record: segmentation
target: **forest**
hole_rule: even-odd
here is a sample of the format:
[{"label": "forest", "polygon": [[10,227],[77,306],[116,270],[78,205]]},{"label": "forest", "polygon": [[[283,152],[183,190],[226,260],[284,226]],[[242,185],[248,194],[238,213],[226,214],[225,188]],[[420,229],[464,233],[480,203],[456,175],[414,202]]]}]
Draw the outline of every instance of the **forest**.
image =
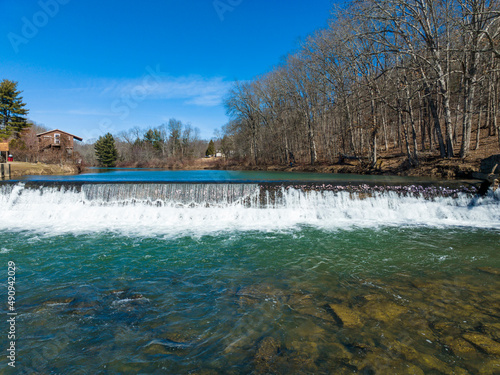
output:
[{"label": "forest", "polygon": [[471,151],[482,148],[481,139],[494,137],[497,152],[500,145],[500,132],[498,118],[500,50],[500,10],[498,1],[476,0],[361,0],[333,10],[327,26],[301,42],[299,46],[270,71],[250,81],[236,82],[224,102],[230,121],[223,129],[222,149],[225,154],[252,164],[288,164],[295,161],[303,163],[336,163],[346,158],[361,158],[374,168],[382,152],[404,154],[409,167],[419,165],[422,155],[434,154],[439,158],[466,158]]},{"label": "forest", "polygon": [[[113,137],[114,146],[117,157],[113,162],[113,166],[126,167],[153,167],[178,169],[188,166],[193,160],[204,156],[208,142],[200,139],[200,129],[173,118],[167,122],[156,127],[139,128],[138,126],[127,131],[123,131]],[[104,165],[96,157],[96,146],[97,142],[76,145],[75,149],[87,165]]]}]

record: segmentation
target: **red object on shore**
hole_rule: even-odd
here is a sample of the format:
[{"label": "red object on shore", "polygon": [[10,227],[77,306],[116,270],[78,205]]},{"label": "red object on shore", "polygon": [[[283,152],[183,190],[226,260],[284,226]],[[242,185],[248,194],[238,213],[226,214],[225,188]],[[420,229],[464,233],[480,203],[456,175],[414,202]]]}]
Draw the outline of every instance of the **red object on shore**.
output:
[{"label": "red object on shore", "polygon": [[13,162],[13,157],[14,156],[10,155],[8,157],[8,162]]}]

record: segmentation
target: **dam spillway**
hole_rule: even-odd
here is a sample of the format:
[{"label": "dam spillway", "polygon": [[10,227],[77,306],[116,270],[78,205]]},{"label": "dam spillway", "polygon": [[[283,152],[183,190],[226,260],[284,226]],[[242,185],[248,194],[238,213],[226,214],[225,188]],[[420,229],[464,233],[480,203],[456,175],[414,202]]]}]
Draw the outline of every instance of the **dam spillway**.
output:
[{"label": "dam spillway", "polygon": [[498,196],[493,193],[483,198],[474,197],[472,187],[417,186],[343,185],[308,183],[173,183],[35,183],[7,183],[0,186],[0,206],[4,219],[0,225],[7,229],[13,229],[79,231],[141,231],[174,235],[174,231],[180,235],[198,231],[202,233],[232,230],[254,230],[293,229],[304,225],[331,230],[348,227],[377,227],[386,225],[465,226],[487,228],[500,227],[500,216],[498,208]]}]

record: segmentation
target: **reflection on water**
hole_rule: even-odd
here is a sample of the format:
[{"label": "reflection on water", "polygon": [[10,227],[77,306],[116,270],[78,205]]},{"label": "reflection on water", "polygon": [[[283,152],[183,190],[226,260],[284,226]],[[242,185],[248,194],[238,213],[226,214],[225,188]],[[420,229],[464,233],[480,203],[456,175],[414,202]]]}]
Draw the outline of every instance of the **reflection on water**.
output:
[{"label": "reflection on water", "polygon": [[88,169],[87,173],[71,176],[21,176],[18,181],[62,181],[109,182],[215,182],[246,182],[283,181],[332,182],[357,184],[365,182],[401,184],[409,184],[423,182],[439,182],[439,180],[427,178],[389,176],[370,176],[350,174],[317,173],[297,172],[242,171],[210,170],[198,170],[188,171],[176,170],[138,169],[113,168],[109,169]]}]

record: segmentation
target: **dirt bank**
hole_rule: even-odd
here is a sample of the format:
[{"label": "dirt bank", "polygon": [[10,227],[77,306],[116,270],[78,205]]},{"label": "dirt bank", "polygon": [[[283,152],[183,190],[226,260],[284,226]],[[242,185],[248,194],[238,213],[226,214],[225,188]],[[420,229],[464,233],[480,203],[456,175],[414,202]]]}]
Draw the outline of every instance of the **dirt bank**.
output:
[{"label": "dirt bank", "polygon": [[[419,164],[415,166],[410,166],[405,155],[400,154],[396,155],[383,154],[379,156],[379,161],[376,168],[372,167],[370,162],[366,159],[345,159],[343,163],[337,163],[333,164],[318,162],[314,165],[306,163],[296,163],[292,166],[284,164],[263,164],[255,165],[237,160],[221,158],[203,158],[186,160],[175,163],[135,163],[131,164],[123,163],[119,167],[138,168],[155,168],[169,170],[248,170],[325,173],[344,173],[368,175],[391,175],[423,177],[433,177],[445,179],[472,179],[472,172],[478,172],[481,160],[495,153],[473,154],[465,159],[455,158],[443,159],[433,153],[419,153]],[[496,154],[500,153],[499,149]]]},{"label": "dirt bank", "polygon": [[480,158],[463,160],[458,158],[447,159],[443,159],[430,155],[421,155],[418,166],[409,166],[405,156],[390,156],[380,157],[378,168],[372,168],[370,164],[367,160],[345,160],[344,163],[331,164],[318,162],[314,165],[297,163],[292,166],[286,165],[271,164],[267,165],[252,165],[231,160],[225,160],[221,158],[199,159],[192,164],[188,169],[213,169],[279,171],[295,172],[338,173],[346,173],[372,175],[389,175],[410,176],[433,177],[448,179],[459,178],[472,178],[472,173],[478,171],[481,159]]},{"label": "dirt bank", "polygon": [[481,160],[496,154],[500,154],[500,149],[496,136],[483,139],[482,147],[478,150],[471,150],[469,155],[466,159],[456,158],[443,159],[435,152],[419,152],[418,165],[410,166],[407,160],[407,156],[398,150],[391,149],[386,152],[380,151],[376,168],[372,167],[370,162],[366,159],[346,159],[341,163],[330,164],[319,162],[314,165],[303,163],[297,163],[292,166],[282,164],[256,165],[218,158],[204,159],[194,164],[201,169],[259,170],[278,171],[293,171],[327,173],[345,173],[364,174],[432,177],[447,179],[471,179],[473,172],[479,172]]},{"label": "dirt bank", "polygon": [[74,165],[47,164],[39,163],[13,162],[9,164],[11,164],[11,177],[13,178],[22,176],[27,175],[64,175],[75,174],[79,173],[78,167]]}]

